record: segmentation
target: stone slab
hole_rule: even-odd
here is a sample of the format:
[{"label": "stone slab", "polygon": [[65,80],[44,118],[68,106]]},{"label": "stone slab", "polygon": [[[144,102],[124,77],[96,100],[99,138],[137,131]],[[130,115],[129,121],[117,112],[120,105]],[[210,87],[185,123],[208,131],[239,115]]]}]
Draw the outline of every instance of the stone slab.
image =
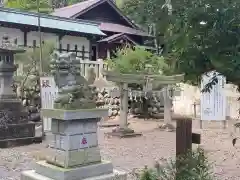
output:
[{"label": "stone slab", "polygon": [[109,116],[108,115],[108,109],[99,108],[96,108],[92,109],[83,109],[73,110],[55,109],[42,109],[41,112],[41,116],[44,117],[56,119],[69,121],[74,120],[83,120],[95,118],[99,120],[97,121],[100,121],[100,118]]},{"label": "stone slab", "polygon": [[[126,173],[121,171],[113,170],[113,173],[107,174],[104,175],[91,177],[83,179],[74,179],[77,180],[127,180],[127,175]],[[52,179],[45,176],[41,175],[37,173],[33,170],[28,170],[30,171],[26,171],[22,172],[21,176],[21,180],[59,180],[57,179]]]},{"label": "stone slab", "polygon": [[33,144],[34,143],[42,143],[42,137],[26,137],[24,138],[20,138],[10,139],[0,140],[0,148],[7,148],[20,146]]},{"label": "stone slab", "polygon": [[54,164],[58,166],[66,168],[76,166],[83,165],[87,165],[91,163],[96,163],[101,161],[101,158],[100,151],[99,147],[92,147],[94,148],[89,148],[76,150],[72,151],[67,151],[59,150],[51,148],[48,148],[46,154],[46,158],[47,162]]},{"label": "stone slab", "polygon": [[52,119],[51,132],[55,134],[61,134],[72,135],[82,133],[92,133],[97,132],[97,123],[95,122],[99,121],[93,118],[94,119],[87,119],[79,121],[80,120],[70,121],[64,121],[56,119]]},{"label": "stone slab", "polygon": [[91,164],[87,166],[83,166],[72,168],[67,168],[69,169],[63,168],[62,168],[49,164],[45,161],[41,161],[36,163],[36,167],[35,172],[42,175],[53,179],[62,180],[71,180],[82,179],[91,177],[98,176],[106,174],[109,174],[113,172],[113,167],[112,163],[108,162],[103,162],[95,164]]},{"label": "stone slab", "polygon": [[97,133],[90,133],[88,134],[78,134],[69,136],[58,134],[53,134],[51,138],[51,142],[49,142],[49,146],[52,148],[64,150],[66,151],[71,150],[75,150],[98,146],[98,144]]},{"label": "stone slab", "polygon": [[34,137],[35,135],[35,124],[30,122],[28,123],[10,124],[5,125],[8,127],[1,126],[3,127],[0,127],[0,140],[11,139],[23,138]]},{"label": "stone slab", "polygon": [[121,138],[126,138],[135,137],[142,136],[142,133],[138,132],[127,133],[119,132],[106,132],[108,133],[104,133],[111,136],[115,136]]}]

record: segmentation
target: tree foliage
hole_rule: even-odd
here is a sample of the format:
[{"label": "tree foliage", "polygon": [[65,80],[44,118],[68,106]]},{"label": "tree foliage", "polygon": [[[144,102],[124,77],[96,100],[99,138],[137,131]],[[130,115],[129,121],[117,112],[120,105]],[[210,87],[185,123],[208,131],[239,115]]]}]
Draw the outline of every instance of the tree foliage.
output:
[{"label": "tree foliage", "polygon": [[[21,67],[23,67],[20,71],[15,77],[15,81],[17,85],[20,92],[18,92],[20,97],[27,96],[29,100],[29,96],[34,96],[39,93],[40,89],[39,84],[40,72],[39,74],[40,64],[40,60],[39,56],[40,52],[40,48],[34,48],[36,49],[29,48],[25,53],[17,54],[15,56],[15,62]],[[50,72],[50,66],[51,54],[53,53],[54,49],[54,44],[50,42],[47,42],[43,45],[42,50],[42,69],[44,74],[49,74]]]},{"label": "tree foliage", "polygon": [[[131,17],[138,23],[142,25],[146,25],[152,23],[156,26],[156,37],[161,40],[161,34],[164,34],[162,41],[165,47],[165,53],[163,54],[167,61],[171,66],[174,72],[179,73],[185,73],[185,80],[194,84],[200,84],[200,77],[202,74],[211,70],[215,70],[224,75],[228,81],[236,85],[240,84],[239,74],[240,74],[239,44],[240,30],[239,26],[240,18],[240,1],[236,0],[223,0],[219,1],[213,0],[153,0],[146,1],[142,0],[130,0],[124,3],[123,11]],[[168,12],[172,9],[172,13]]]},{"label": "tree foliage", "polygon": [[212,0],[188,0],[181,3],[173,16],[173,19],[171,29],[171,35],[168,36],[171,51],[169,54],[169,59],[173,64],[175,69],[179,72],[185,72],[187,81],[188,80],[194,83],[199,82],[199,78],[201,74],[211,70],[215,70],[224,75],[228,80],[234,84],[239,85],[240,81],[239,77],[240,71],[239,67],[240,63],[239,51],[240,39],[240,30],[239,26],[240,18],[240,2],[236,0],[231,1],[227,0],[218,1]]},{"label": "tree foliage", "polygon": [[147,0],[149,1],[143,0],[125,0],[121,7],[122,11],[128,16],[132,19],[133,19],[135,23],[139,25],[144,29],[152,34],[156,37],[156,46],[158,47],[163,44],[165,43],[164,33],[167,31],[171,17],[168,14],[168,10],[169,9],[162,5],[166,4],[165,3],[165,0]]},{"label": "tree foliage", "polygon": [[[24,10],[29,11],[37,12],[38,6],[38,0],[8,0],[5,5],[5,7],[20,9]],[[51,5],[49,4],[49,0],[39,0],[39,11],[43,13],[47,13],[51,12],[52,8],[51,10]]]},{"label": "tree foliage", "polygon": [[[49,13],[53,11],[53,9],[58,8],[64,7],[70,5],[80,2],[85,1],[83,0],[39,0],[39,11],[43,13]],[[37,12],[38,4],[38,0],[8,0],[5,5],[5,7],[20,9],[28,11],[32,11]]]},{"label": "tree foliage", "polygon": [[121,49],[120,49],[116,52],[115,57],[115,58],[110,59],[108,62],[109,67],[113,70],[122,73],[143,73],[147,71],[146,66],[147,65],[151,65],[151,72],[154,73],[160,73],[164,71],[167,71],[168,67],[163,58],[163,57],[156,56],[156,55],[148,51],[141,47],[135,47],[134,49],[126,47]]}]

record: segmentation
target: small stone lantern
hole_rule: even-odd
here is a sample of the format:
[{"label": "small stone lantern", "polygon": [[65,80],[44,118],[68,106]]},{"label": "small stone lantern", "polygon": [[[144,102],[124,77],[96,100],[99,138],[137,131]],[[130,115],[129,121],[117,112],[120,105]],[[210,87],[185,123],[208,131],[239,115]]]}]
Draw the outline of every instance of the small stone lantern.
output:
[{"label": "small stone lantern", "polygon": [[34,138],[35,134],[35,124],[29,122],[28,117],[28,113],[24,108],[20,99],[18,99],[16,94],[13,90],[13,77],[14,73],[17,69],[17,67],[14,63],[14,54],[19,53],[23,53],[25,50],[18,47],[10,43],[8,36],[4,36],[2,42],[0,46],[0,147],[6,147],[9,145],[14,143],[21,144],[29,143],[30,140]]}]

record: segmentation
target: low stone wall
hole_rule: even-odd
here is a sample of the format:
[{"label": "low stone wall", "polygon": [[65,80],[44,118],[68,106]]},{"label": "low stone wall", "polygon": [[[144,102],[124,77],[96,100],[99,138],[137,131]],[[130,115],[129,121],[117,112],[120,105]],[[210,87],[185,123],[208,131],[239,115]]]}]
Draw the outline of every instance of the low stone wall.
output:
[{"label": "low stone wall", "polygon": [[[152,116],[157,115],[155,116],[162,114],[163,112],[163,103],[160,97],[158,98],[146,98],[143,96],[138,96],[134,97],[129,97],[129,101],[128,99],[129,105],[129,111],[130,113],[135,115],[139,115],[143,114]],[[99,90],[97,103],[98,107],[102,107],[110,109],[108,110],[109,117],[112,117],[120,115],[120,98],[118,93],[114,92],[114,90],[106,90],[102,89],[104,90]]]}]

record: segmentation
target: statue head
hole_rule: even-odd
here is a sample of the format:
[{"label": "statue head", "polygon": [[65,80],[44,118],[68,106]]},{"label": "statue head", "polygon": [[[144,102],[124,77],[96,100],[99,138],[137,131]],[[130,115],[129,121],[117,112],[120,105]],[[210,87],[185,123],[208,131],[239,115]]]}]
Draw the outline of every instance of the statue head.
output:
[{"label": "statue head", "polygon": [[54,106],[55,108],[66,109],[78,109],[95,108],[96,104],[94,96],[95,96],[94,92],[92,91],[92,87],[89,86],[87,82],[81,74],[80,71],[80,60],[76,57],[75,53],[65,53],[61,54],[57,52],[55,52],[52,57],[53,57],[51,63],[52,73],[54,77],[56,84],[59,88],[59,92],[58,97],[55,101],[55,105]]}]

